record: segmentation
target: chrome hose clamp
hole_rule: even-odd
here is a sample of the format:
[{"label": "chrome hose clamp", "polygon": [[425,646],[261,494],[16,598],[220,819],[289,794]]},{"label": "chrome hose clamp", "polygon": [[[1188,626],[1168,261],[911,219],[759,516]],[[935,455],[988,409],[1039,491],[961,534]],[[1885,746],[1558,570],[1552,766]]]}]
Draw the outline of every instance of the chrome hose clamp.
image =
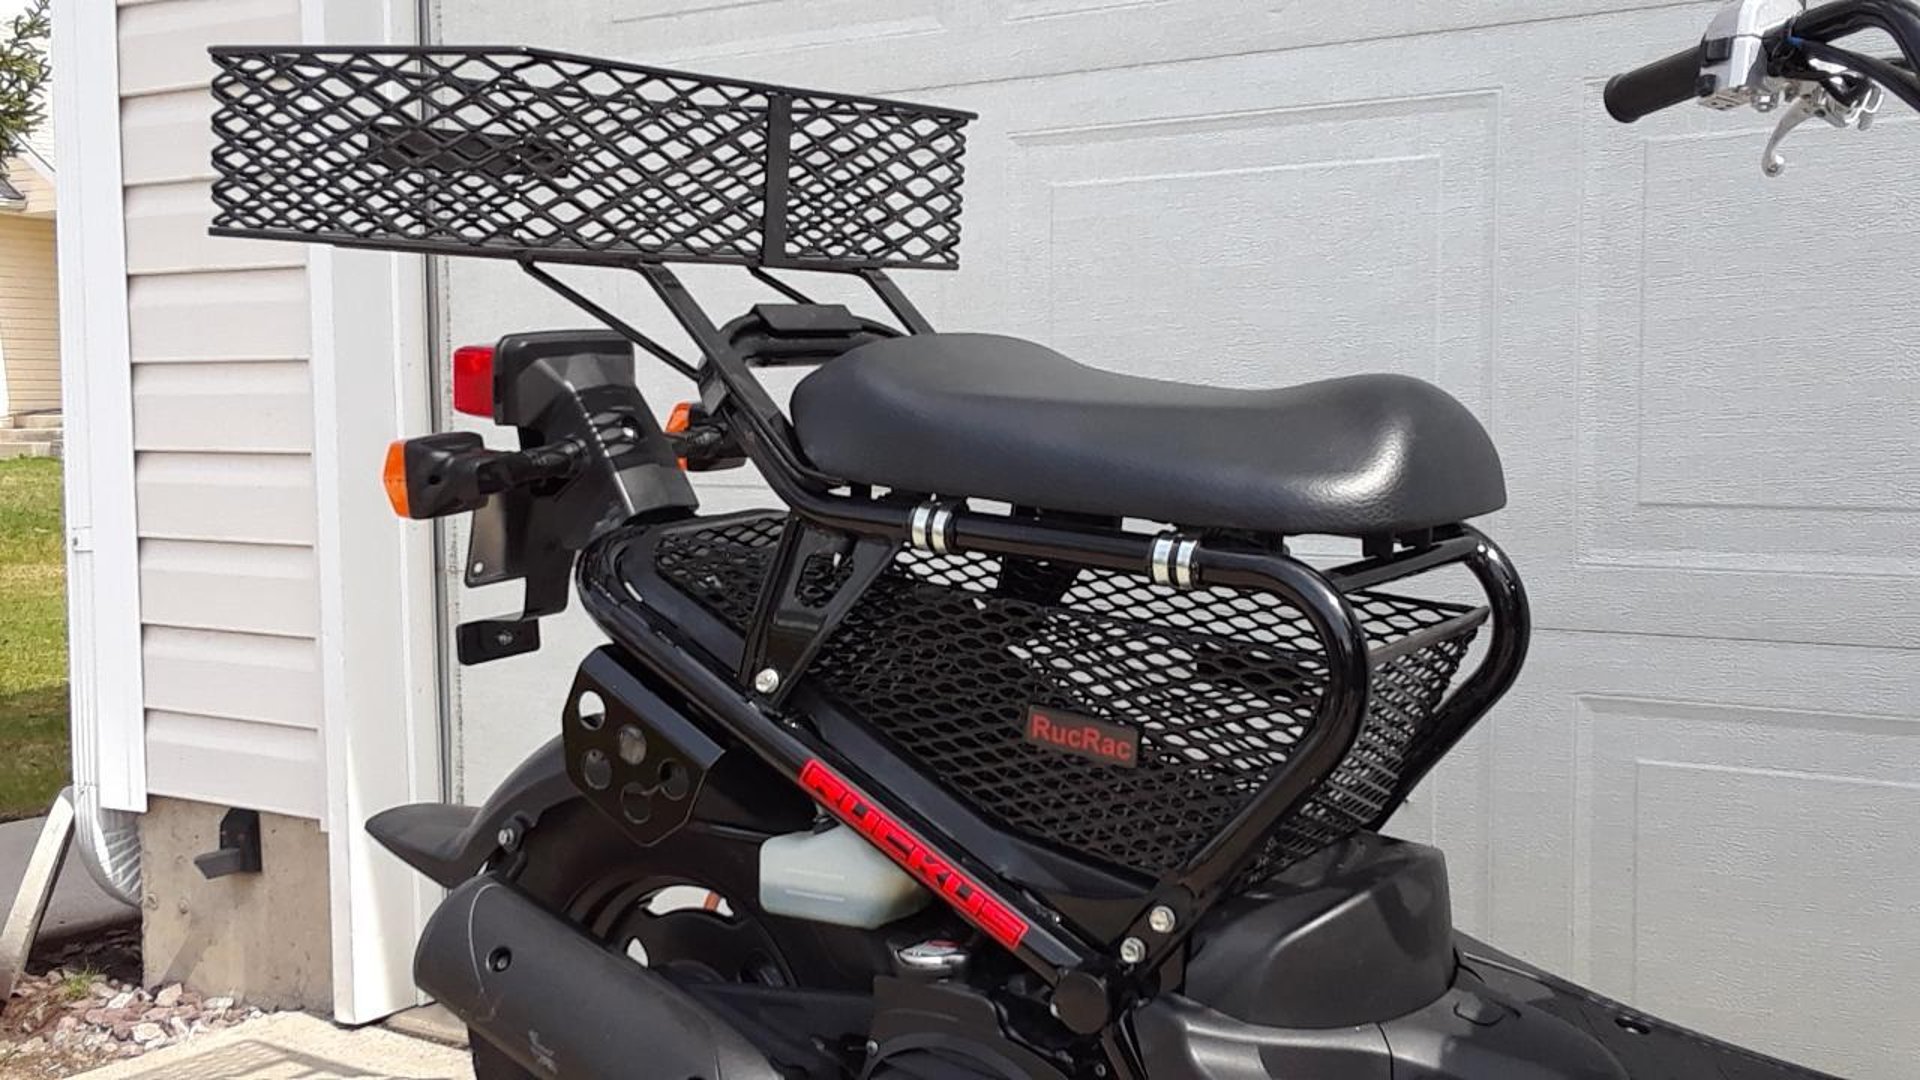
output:
[{"label": "chrome hose clamp", "polygon": [[909,527],[908,541],[911,546],[917,549],[943,555],[951,552],[954,515],[952,505],[936,502],[918,504],[912,511]]},{"label": "chrome hose clamp", "polygon": [[1148,567],[1151,579],[1157,584],[1184,589],[1194,588],[1198,581],[1196,561],[1200,539],[1169,530],[1156,536],[1151,547]]}]

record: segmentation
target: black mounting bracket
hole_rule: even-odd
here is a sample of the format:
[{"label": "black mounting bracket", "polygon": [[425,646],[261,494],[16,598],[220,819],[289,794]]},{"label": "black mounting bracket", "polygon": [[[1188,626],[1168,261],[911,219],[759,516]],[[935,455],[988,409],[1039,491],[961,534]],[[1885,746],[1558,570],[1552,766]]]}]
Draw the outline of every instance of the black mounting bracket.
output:
[{"label": "black mounting bracket", "polygon": [[563,738],[569,775],[580,792],[642,847],[656,844],[680,829],[689,820],[710,772],[725,749],[647,684],[605,646],[589,655],[581,665],[563,713]]},{"label": "black mounting bracket", "polygon": [[208,880],[240,873],[259,873],[262,869],[261,829],[259,814],[255,809],[229,809],[219,826],[218,849],[195,857],[194,864]]},{"label": "black mounting bracket", "polygon": [[538,619],[567,608],[574,555],[595,537],[626,521],[641,508],[694,508],[698,501],[676,461],[673,448],[634,383],[632,347],[623,336],[607,330],[509,334],[496,347],[494,361],[494,421],[516,426],[523,449],[573,444],[586,448],[579,470],[563,481],[499,490],[474,514],[464,578],[468,588],[524,580],[525,596],[519,613],[462,624],[455,635],[460,663],[472,665],[539,649]]},{"label": "black mounting bracket", "polygon": [[768,703],[776,706],[783,702],[810,661],[882,572],[891,566],[901,546],[899,542],[870,536],[858,538],[824,530],[791,515],[781,536],[743,651],[740,679]]}]

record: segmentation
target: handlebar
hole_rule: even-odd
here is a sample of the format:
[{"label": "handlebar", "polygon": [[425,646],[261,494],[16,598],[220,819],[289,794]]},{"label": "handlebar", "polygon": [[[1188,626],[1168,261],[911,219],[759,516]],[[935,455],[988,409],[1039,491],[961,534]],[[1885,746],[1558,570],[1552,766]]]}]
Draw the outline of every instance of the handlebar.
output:
[{"label": "handlebar", "polygon": [[[1920,82],[1912,74],[1920,55],[1920,5],[1910,0],[1835,0],[1804,10],[1762,34],[1757,43],[1767,76],[1818,81],[1831,74],[1831,69],[1816,69],[1811,62],[1817,60],[1852,71],[1920,110]],[[1728,64],[1734,39],[1751,42],[1755,39],[1719,37],[1610,79],[1602,96],[1606,109],[1615,120],[1626,124],[1690,99],[1707,98],[1723,109],[1750,98],[1732,97],[1705,72],[1712,63]],[[1883,30],[1895,39],[1903,56],[1887,61],[1835,48],[1830,42],[1866,30]],[[1744,4],[1724,9],[1715,26],[1724,28],[1726,19],[1744,27],[1754,15]]]},{"label": "handlebar", "polygon": [[1701,73],[1701,47],[1695,46],[1634,70],[1613,76],[1607,83],[1603,96],[1608,113],[1620,123],[1631,123],[1643,117],[1698,96],[1698,85]]}]

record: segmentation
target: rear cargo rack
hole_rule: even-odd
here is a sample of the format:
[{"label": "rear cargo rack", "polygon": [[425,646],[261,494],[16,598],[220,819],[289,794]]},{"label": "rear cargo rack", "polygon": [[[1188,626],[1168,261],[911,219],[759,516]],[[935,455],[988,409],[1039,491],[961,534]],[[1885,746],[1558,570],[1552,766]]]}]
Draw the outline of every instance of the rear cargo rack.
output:
[{"label": "rear cargo rack", "polygon": [[[1220,586],[1184,589],[1151,581],[1145,574],[975,552],[936,554],[903,547],[824,644],[808,677],[921,772],[978,811],[1038,842],[1158,877],[1177,875],[1252,804],[1319,727],[1334,670],[1307,614],[1272,592]],[[1340,763],[1262,844],[1247,876],[1264,876],[1378,822],[1397,806],[1402,778],[1424,770],[1458,734],[1442,704],[1490,609],[1367,590],[1347,595],[1367,641],[1368,705],[1358,736]],[[750,632],[788,520],[772,514],[688,519],[650,534],[654,573],[743,636]],[[1035,706],[1093,718],[1139,734],[1137,757],[1119,766],[1039,746],[1025,734],[1027,710]],[[822,565],[815,578],[802,580],[821,605],[842,586]]]},{"label": "rear cargo rack", "polygon": [[957,268],[966,112],[710,77],[530,48],[350,48],[216,47],[214,234],[429,253],[616,265],[648,261],[710,262],[797,269]]}]

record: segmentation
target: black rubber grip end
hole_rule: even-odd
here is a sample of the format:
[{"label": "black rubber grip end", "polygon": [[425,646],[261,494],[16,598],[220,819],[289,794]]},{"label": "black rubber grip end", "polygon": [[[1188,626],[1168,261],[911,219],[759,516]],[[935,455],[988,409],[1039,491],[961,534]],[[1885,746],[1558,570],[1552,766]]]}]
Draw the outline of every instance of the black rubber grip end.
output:
[{"label": "black rubber grip end", "polygon": [[1701,50],[1696,46],[1651,64],[1613,77],[1606,85],[1603,98],[1608,113],[1619,122],[1628,123],[1698,96]]}]

